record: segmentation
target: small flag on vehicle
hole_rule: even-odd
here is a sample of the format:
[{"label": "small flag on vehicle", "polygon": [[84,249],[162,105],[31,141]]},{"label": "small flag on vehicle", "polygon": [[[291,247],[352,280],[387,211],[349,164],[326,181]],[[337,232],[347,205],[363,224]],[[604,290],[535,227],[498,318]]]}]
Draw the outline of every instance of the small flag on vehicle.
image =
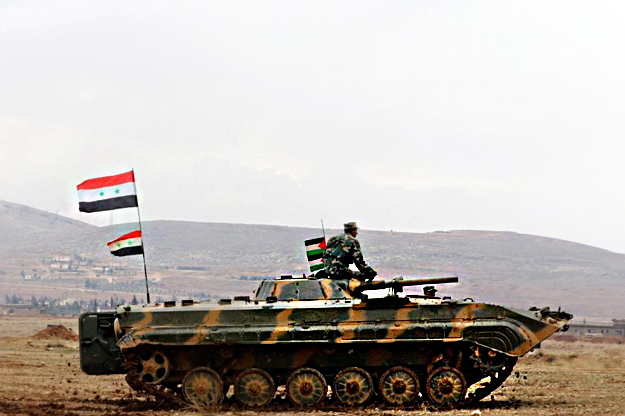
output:
[{"label": "small flag on vehicle", "polygon": [[107,243],[112,255],[119,256],[137,255],[144,254],[144,251],[142,243],[141,232],[140,230],[136,230],[122,236],[112,241]]},{"label": "small flag on vehicle", "polygon": [[305,245],[308,262],[311,273],[324,268],[323,258],[323,254],[326,248],[326,244],[325,237],[320,237],[312,239],[305,240]]},{"label": "small flag on vehicle", "polygon": [[77,186],[79,205],[79,211],[88,213],[130,207],[138,207],[136,188],[135,184],[134,171],[130,171],[121,174],[110,176],[97,178],[86,180]]}]

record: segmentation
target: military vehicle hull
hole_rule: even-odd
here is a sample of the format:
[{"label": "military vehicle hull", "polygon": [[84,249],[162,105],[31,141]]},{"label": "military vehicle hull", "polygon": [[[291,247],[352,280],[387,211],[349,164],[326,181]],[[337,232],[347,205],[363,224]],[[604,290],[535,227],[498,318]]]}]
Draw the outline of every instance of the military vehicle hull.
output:
[{"label": "military vehicle hull", "polygon": [[269,282],[257,290],[257,297],[213,304],[187,301],[177,304],[120,307],[115,313],[85,314],[80,318],[81,366],[89,374],[127,373],[131,386],[155,394],[155,386],[181,388],[186,399],[197,406],[208,407],[217,405],[232,384],[236,399],[244,406],[262,406],[272,402],[277,386],[285,385],[287,397],[297,406],[320,406],[326,399],[327,384],[331,386],[333,399],[347,406],[363,405],[375,398],[389,405],[407,406],[424,401],[440,407],[456,407],[479,400],[497,388],[511,372],[517,360],[553,333],[564,328],[572,315],[547,309],[524,311],[467,300],[445,299],[421,296],[401,297],[394,295],[378,299],[354,298],[351,291],[330,280],[310,281],[293,279]]}]

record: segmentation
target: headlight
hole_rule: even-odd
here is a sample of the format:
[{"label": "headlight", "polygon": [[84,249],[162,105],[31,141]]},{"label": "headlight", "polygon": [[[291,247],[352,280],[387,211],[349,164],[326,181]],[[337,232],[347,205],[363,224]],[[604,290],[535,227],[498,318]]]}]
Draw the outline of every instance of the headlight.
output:
[{"label": "headlight", "polygon": [[114,330],[117,341],[123,335],[120,323],[119,322],[119,318],[115,318],[114,323]]}]

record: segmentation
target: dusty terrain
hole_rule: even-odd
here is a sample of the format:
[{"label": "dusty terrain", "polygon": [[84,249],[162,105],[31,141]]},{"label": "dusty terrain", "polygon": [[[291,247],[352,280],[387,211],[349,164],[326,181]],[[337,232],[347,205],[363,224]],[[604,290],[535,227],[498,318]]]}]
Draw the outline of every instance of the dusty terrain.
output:
[{"label": "dusty terrain", "polygon": [[[50,324],[61,324],[76,332],[76,318],[23,318],[0,318],[0,415],[50,415],[54,416],[119,415],[150,415],[169,416],[198,414],[194,409],[159,410],[155,403],[135,395],[127,386],[121,376],[87,376],[80,371],[77,342],[55,330],[56,338],[46,338],[36,335]],[[513,374],[491,399],[481,402],[480,407],[444,412],[437,412],[421,408],[413,410],[393,410],[373,407],[349,412],[331,408],[313,412],[320,415],[341,414],[402,415],[408,413],[416,415],[469,415],[478,410],[484,415],[612,415],[625,414],[625,344],[599,344],[584,342],[546,341],[541,349],[523,358],[515,369],[519,374]],[[237,410],[236,405],[228,405],[219,413],[253,415],[259,412]],[[261,413],[296,413],[283,404]]]}]

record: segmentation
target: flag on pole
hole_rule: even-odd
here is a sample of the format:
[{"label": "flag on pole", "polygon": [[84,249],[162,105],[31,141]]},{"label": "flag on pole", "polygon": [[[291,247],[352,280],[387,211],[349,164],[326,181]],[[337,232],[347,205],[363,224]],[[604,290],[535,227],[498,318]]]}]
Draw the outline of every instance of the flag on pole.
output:
[{"label": "flag on pole", "polygon": [[118,256],[139,255],[144,253],[143,244],[142,246],[141,230],[136,230],[124,235],[120,237],[115,240],[108,242],[107,245],[113,255]]},{"label": "flag on pole", "polygon": [[321,237],[312,239],[305,240],[305,245],[306,251],[309,267],[311,272],[313,272],[324,268],[323,258],[323,254],[326,247],[325,237]]},{"label": "flag on pole", "polygon": [[134,207],[138,207],[134,175],[134,171],[130,171],[117,175],[97,178],[86,180],[77,186],[79,205],[79,211],[84,212],[94,212],[118,209],[119,208]]}]

